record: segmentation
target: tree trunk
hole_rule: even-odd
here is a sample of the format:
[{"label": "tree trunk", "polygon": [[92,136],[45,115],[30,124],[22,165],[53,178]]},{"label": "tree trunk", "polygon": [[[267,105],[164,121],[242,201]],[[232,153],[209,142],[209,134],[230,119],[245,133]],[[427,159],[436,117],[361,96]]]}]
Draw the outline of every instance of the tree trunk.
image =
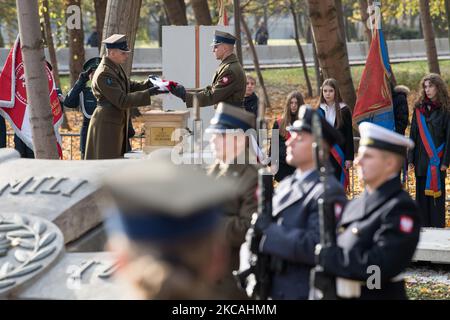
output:
[{"label": "tree trunk", "polygon": [[368,4],[367,0],[359,0],[360,9],[361,19],[362,17],[362,22],[364,26],[366,37],[367,43],[368,41],[368,46],[370,47],[372,37],[372,33],[370,29],[369,30],[368,21],[369,17],[368,10]]},{"label": "tree trunk", "polygon": [[171,25],[187,25],[186,8],[184,1],[185,0],[163,0],[166,9],[168,14],[169,21]]},{"label": "tree trunk", "polygon": [[341,35],[342,40],[343,38],[346,53],[348,56],[347,41],[350,41],[349,33],[346,33],[347,28],[344,13],[343,5],[341,0],[335,0],[336,9],[339,28]]},{"label": "tree trunk", "polygon": [[308,97],[312,97],[313,93],[312,92],[312,88],[308,73],[306,62],[303,50],[300,43],[299,36],[298,26],[297,15],[294,4],[294,0],[290,0],[290,4],[289,8],[291,12],[293,18],[294,24],[294,32],[295,36],[294,37],[297,47],[302,64],[305,79],[307,88],[307,95]]},{"label": "tree trunk", "polygon": [[[307,29],[306,34],[306,43],[312,43],[313,41],[313,37],[311,25],[309,22]],[[310,21],[309,17],[308,16],[309,21]]]},{"label": "tree trunk", "polygon": [[[53,40],[52,32],[51,27],[50,14],[49,16],[50,9],[48,0],[43,0],[43,12],[42,12],[44,20],[44,30],[47,47],[49,51],[50,61],[52,67],[52,71],[56,87],[61,88],[58,65],[57,60],[55,48]],[[63,107],[62,109],[63,113],[63,121],[61,125],[63,129],[71,130],[67,116],[65,112]]]},{"label": "tree trunk", "polygon": [[[242,19],[242,17],[240,5],[240,1],[238,0],[233,0],[234,8],[234,23],[235,37],[237,38],[236,45],[235,43],[237,57],[242,66],[244,65],[243,62],[242,46],[241,39],[241,28],[240,23]],[[247,39],[251,42],[252,42],[252,38]]]},{"label": "tree trunk", "polygon": [[427,51],[428,64],[430,72],[440,74],[440,70],[436,46],[435,41],[435,37],[432,24],[432,20],[430,15],[430,11],[429,2],[426,0],[420,0],[420,13],[422,24],[425,43]]},{"label": "tree trunk", "polygon": [[43,62],[45,59],[42,42],[37,1],[21,0],[16,0],[17,11],[21,43],[20,44],[22,52],[25,69],[25,76],[27,91],[27,97],[35,158],[38,159],[58,159],[59,157],[56,145],[56,139],[53,126],[53,116],[51,111],[48,84]]},{"label": "tree trunk", "polygon": [[[243,15],[241,15],[241,20],[242,26],[246,35],[250,49],[251,50],[254,64],[256,73],[257,73],[258,80],[263,91],[264,97],[264,99],[266,103],[265,110],[270,109],[271,107],[269,98],[264,82],[260,68],[259,63],[258,57],[252,40],[252,36],[249,29],[247,24]],[[263,116],[265,115],[260,115]]]},{"label": "tree trunk", "polygon": [[306,38],[305,29],[303,20],[302,13],[298,13],[297,16],[298,26],[300,37],[305,38]]},{"label": "tree trunk", "polygon": [[335,3],[337,16],[339,28],[341,35],[342,39],[343,39],[346,41],[348,39],[346,35],[346,30],[343,7],[342,2],[341,0],[335,0]]},{"label": "tree trunk", "polygon": [[268,6],[267,0],[265,0],[264,3],[263,16],[264,20],[264,24],[268,29],[268,11],[267,4]]},{"label": "tree trunk", "polygon": [[355,89],[353,84],[345,41],[342,37],[340,32],[335,3],[334,0],[308,0],[309,6],[309,13],[320,66],[322,70],[324,78],[334,78],[338,81],[343,98],[346,104],[353,110],[356,99]]},{"label": "tree trunk", "polygon": [[53,69],[52,70],[56,86],[59,88],[61,87],[60,84],[59,74],[55,48],[54,45],[51,27],[51,24],[49,12],[50,9],[48,0],[43,0],[43,8],[42,12],[44,20],[45,35],[47,47],[49,51],[50,61]]},{"label": "tree trunk", "polygon": [[[109,0],[106,11],[104,34],[104,39],[114,34],[125,34],[127,39],[128,45],[131,51],[128,59],[124,67],[125,72],[129,77],[131,73],[133,57],[133,53],[139,20],[139,14],[142,0],[131,0],[127,1],[119,0]],[[105,51],[104,46],[102,46],[101,52],[101,56],[103,56]]]},{"label": "tree trunk", "polygon": [[317,55],[317,51],[316,46],[314,40],[312,43],[313,55],[314,61],[314,65],[316,80],[316,86],[317,96],[320,96],[321,91],[320,89],[324,79],[323,80],[323,75],[321,72]]},{"label": "tree trunk", "polygon": [[450,44],[450,0],[445,0],[446,17],[447,21],[448,34],[449,46]]},{"label": "tree trunk", "polygon": [[101,47],[101,43],[103,39],[103,33],[105,17],[106,14],[107,0],[94,0],[95,11],[96,19],[96,28],[98,36],[98,48],[100,54]]},{"label": "tree trunk", "polygon": [[0,24],[0,48],[4,47],[5,46],[4,41],[2,34],[2,30],[1,32],[2,28],[1,23]]},{"label": "tree trunk", "polygon": [[158,47],[161,48],[162,48],[162,29],[163,25],[167,25],[167,20],[165,10],[164,8],[161,8],[159,12],[158,21]]},{"label": "tree trunk", "polygon": [[[81,23],[79,28],[73,28],[68,30],[69,36],[69,62],[70,74],[71,86],[73,86],[82,71],[82,68],[85,61],[84,39],[84,35],[82,19],[82,13],[80,16]],[[81,9],[81,0],[66,0],[66,6],[68,7],[74,5]]]},{"label": "tree trunk", "polygon": [[191,3],[198,26],[199,25],[212,25],[212,21],[211,17],[207,0],[191,0]]}]

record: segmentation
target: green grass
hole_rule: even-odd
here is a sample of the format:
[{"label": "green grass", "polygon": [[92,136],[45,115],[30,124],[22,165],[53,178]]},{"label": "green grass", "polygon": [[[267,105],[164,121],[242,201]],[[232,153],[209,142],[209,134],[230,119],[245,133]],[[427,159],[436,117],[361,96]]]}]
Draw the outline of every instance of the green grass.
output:
[{"label": "green grass", "polygon": [[152,40],[151,41],[145,40],[147,41],[141,40],[136,40],[135,44],[135,48],[158,48],[158,41]]},{"label": "green grass", "polygon": [[[419,61],[415,62],[409,62],[392,64],[392,68],[398,84],[402,84],[407,86],[413,90],[417,89],[420,83],[421,78],[428,73],[428,66],[426,61]],[[267,86],[274,86],[282,84],[291,85],[297,85],[303,88],[307,87],[304,79],[303,70],[300,68],[287,68],[285,69],[279,69],[263,70],[263,77]],[[358,87],[364,66],[351,66],[352,78],[356,89]],[[450,60],[441,60],[440,63],[441,74],[444,76],[444,80],[450,85],[450,77],[446,77],[446,75],[450,74]],[[314,69],[309,66],[308,72],[313,88],[315,88],[316,82]]]},{"label": "green grass", "polygon": [[[393,71],[398,84],[402,84],[407,86],[413,90],[417,89],[420,83],[421,78],[428,73],[428,66],[426,61],[420,61],[416,62],[409,62],[392,64]],[[286,68],[282,69],[269,69],[262,72],[265,84],[269,87],[275,86],[286,85],[290,86],[295,85],[306,89],[306,83],[304,79],[303,70],[300,68]],[[441,60],[440,63],[441,74],[444,76],[444,80],[450,85],[450,77],[446,76],[450,74],[450,60]],[[356,89],[358,86],[364,66],[351,66],[352,77]],[[63,92],[65,93],[70,89],[69,76],[60,76]],[[308,74],[312,83],[313,91],[316,86],[315,74],[314,70],[311,66],[308,70]],[[144,79],[146,76],[133,76],[133,79],[140,80]]]}]

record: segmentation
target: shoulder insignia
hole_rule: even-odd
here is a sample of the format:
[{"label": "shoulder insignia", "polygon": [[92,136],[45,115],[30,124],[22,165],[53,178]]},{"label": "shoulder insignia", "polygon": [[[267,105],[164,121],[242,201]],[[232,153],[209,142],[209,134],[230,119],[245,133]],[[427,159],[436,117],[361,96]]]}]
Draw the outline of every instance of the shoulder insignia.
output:
[{"label": "shoulder insignia", "polygon": [[343,209],[343,205],[340,203],[336,202],[334,205],[334,209],[335,217],[338,221],[341,217]]},{"label": "shoulder insignia", "polygon": [[408,234],[412,232],[414,225],[413,219],[410,217],[405,215],[401,215],[403,216],[400,216],[400,230],[402,233],[406,233]]},{"label": "shoulder insignia", "polygon": [[224,86],[229,85],[232,81],[232,77],[229,75],[223,77],[219,80],[219,84],[223,85]]}]

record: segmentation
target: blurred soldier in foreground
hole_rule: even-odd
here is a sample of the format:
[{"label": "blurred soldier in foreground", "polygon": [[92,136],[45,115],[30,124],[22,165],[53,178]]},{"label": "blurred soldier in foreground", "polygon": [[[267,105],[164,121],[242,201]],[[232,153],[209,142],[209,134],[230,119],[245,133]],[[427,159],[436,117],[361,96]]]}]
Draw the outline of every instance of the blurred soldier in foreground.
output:
[{"label": "blurred soldier in foreground", "polygon": [[231,179],[238,194],[223,206],[224,216],[223,221],[225,229],[226,242],[230,249],[231,257],[226,276],[219,284],[220,288],[237,299],[246,297],[238,287],[231,272],[239,268],[239,251],[251,222],[251,217],[257,208],[256,190],[257,184],[257,162],[255,154],[249,144],[251,143],[245,132],[250,129],[254,129],[255,123],[255,115],[242,109],[224,103],[220,103],[206,133],[212,133],[211,144],[216,160],[209,170],[208,174],[215,177],[219,181],[223,179]]},{"label": "blurred soldier in foreground", "polygon": [[359,167],[359,173],[365,183],[365,192],[358,198],[350,202],[344,211],[337,227],[337,246],[316,247],[316,260],[326,273],[336,276],[337,296],[343,298],[370,299],[406,299],[403,277],[399,275],[410,263],[418,243],[420,231],[419,209],[407,192],[403,191],[398,174],[405,160],[407,149],[414,148],[414,143],[410,139],[371,123],[364,122],[359,127],[361,138],[358,156],[355,162]]},{"label": "blurred soldier in foreground", "polygon": [[[292,134],[286,142],[287,149],[286,162],[297,169],[294,174],[284,179],[278,186],[272,201],[273,210],[271,216],[265,215],[259,215],[254,226],[254,233],[261,236],[259,243],[246,244],[265,254],[270,256],[271,279],[267,296],[273,299],[308,299],[310,270],[315,266],[314,255],[314,249],[320,238],[319,231],[318,200],[324,193],[324,185],[319,179],[319,173],[315,165],[312,146],[314,139],[312,132],[312,117],[317,112],[308,106],[302,105],[299,112],[299,119],[286,129]],[[327,190],[328,202],[332,203],[336,215],[340,214],[342,209],[346,202],[346,198],[343,188],[329,171],[326,188]],[[319,124],[322,128],[324,144],[327,148],[322,160],[327,161],[330,146],[342,139],[341,134],[321,117]]]},{"label": "blurred soldier in foreground", "polygon": [[216,59],[222,61],[215,73],[212,84],[197,93],[187,93],[184,87],[180,84],[171,88],[171,93],[185,101],[188,108],[193,107],[194,95],[198,100],[199,106],[202,107],[218,104],[220,102],[224,102],[238,107],[242,107],[246,88],[246,78],[244,70],[234,52],[234,47],[236,40],[234,36],[228,33],[216,30],[213,43],[211,44]]},{"label": "blurred soldier in foreground", "polygon": [[174,165],[170,158],[170,150],[154,151],[149,160],[135,164],[130,163],[128,168],[109,177],[106,182],[106,190],[111,194],[116,206],[109,215],[108,226],[111,231],[109,246],[118,253],[120,266],[119,273],[121,279],[125,281],[131,289],[128,298],[155,299],[224,299],[229,297],[223,296],[213,288],[216,281],[223,276],[227,265],[227,252],[220,223],[222,215],[222,203],[233,196],[233,185],[226,180],[216,181],[190,165]]}]

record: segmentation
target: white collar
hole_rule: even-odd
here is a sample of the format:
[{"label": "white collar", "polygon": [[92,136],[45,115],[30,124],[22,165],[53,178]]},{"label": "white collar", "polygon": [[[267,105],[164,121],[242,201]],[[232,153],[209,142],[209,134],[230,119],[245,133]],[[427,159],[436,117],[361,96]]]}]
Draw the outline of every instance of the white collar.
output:
[{"label": "white collar", "polygon": [[294,178],[299,182],[301,182],[314,171],[314,169],[310,169],[305,171],[301,171],[300,169],[296,169]]}]

